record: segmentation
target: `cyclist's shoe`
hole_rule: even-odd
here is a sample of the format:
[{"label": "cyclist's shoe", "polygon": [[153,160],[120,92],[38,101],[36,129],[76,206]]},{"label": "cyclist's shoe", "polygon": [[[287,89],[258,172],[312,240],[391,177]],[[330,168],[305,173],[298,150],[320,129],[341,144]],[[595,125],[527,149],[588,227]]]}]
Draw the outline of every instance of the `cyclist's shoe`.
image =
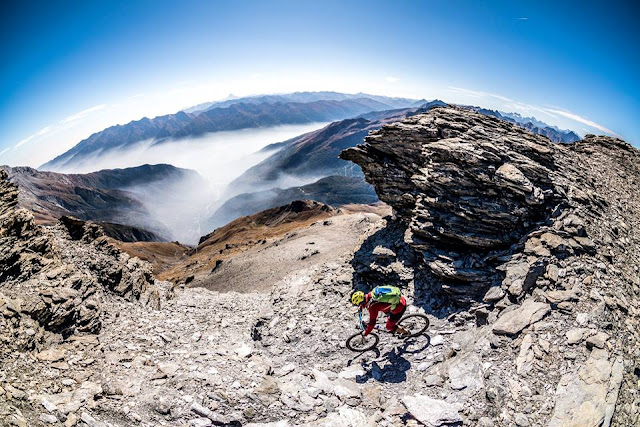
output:
[{"label": "cyclist's shoe", "polygon": [[403,338],[407,337],[410,333],[409,331],[401,327],[397,326],[393,332],[398,338]]}]

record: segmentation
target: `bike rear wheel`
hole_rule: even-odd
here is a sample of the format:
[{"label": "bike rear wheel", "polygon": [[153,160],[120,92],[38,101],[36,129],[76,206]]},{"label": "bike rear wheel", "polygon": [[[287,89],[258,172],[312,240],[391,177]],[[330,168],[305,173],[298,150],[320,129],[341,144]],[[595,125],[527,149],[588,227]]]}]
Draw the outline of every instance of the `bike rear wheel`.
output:
[{"label": "bike rear wheel", "polygon": [[356,333],[348,338],[346,342],[346,347],[350,350],[357,352],[362,352],[370,350],[374,348],[378,345],[379,340],[379,336],[373,332],[369,334],[364,338],[361,333]]},{"label": "bike rear wheel", "polygon": [[409,333],[405,338],[415,337],[424,333],[428,329],[430,322],[427,316],[423,314],[415,313],[417,314],[410,314],[404,317],[398,322],[398,326],[408,331]]}]

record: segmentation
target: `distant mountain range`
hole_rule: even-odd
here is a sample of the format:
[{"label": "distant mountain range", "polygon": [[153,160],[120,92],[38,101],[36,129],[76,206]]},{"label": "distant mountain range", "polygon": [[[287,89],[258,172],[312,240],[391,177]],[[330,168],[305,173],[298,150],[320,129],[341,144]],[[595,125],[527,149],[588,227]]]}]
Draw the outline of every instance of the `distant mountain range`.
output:
[{"label": "distant mountain range", "polygon": [[[145,141],[155,145],[175,139],[198,136],[213,132],[276,126],[288,124],[298,124],[339,120],[378,110],[388,110],[399,104],[410,105],[418,101],[398,98],[376,97],[372,98],[349,96],[345,95],[345,99],[320,99],[309,102],[289,101],[283,96],[272,96],[226,101],[203,110],[192,112],[181,111],[175,114],[162,116],[151,119],[146,118],[123,125],[112,126],[85,139],[66,152],[39,167],[45,170],[63,170],[114,150],[122,150]],[[320,94],[313,94],[312,98],[318,98]],[[299,94],[295,98],[299,98],[304,94]]]},{"label": "distant mountain range", "polygon": [[[11,181],[19,186],[19,204],[33,212],[37,221],[43,223],[55,223],[61,216],[66,215],[101,223],[107,235],[126,241],[145,240],[153,241],[170,239],[171,231],[154,213],[147,201],[150,197],[160,200],[171,199],[176,183],[188,182],[197,183],[201,178],[195,172],[168,165],[144,165],[132,168],[107,170],[84,174],[64,174],[37,170],[27,167],[14,167],[2,166]],[[144,199],[135,189],[144,188]]]},{"label": "distant mountain range", "polygon": [[[63,169],[124,148],[133,147],[142,142],[155,145],[214,132],[330,121],[324,128],[264,147],[258,154],[269,157],[240,174],[228,187],[214,213],[210,213],[215,201],[199,191],[207,185],[196,172],[164,165],[100,171],[88,174],[61,174],[37,171],[29,168],[10,168],[13,180],[22,181],[23,198],[42,220],[51,220],[63,215],[73,215],[83,219],[102,221],[113,236],[122,239],[169,239],[192,243],[194,238],[241,216],[248,215],[300,199],[310,199],[336,206],[352,203],[372,203],[378,200],[373,188],[366,182],[359,167],[338,157],[340,152],[361,143],[370,132],[383,126],[446,104],[439,100],[430,101],[332,92],[300,92],[290,94],[228,99],[220,102],[202,104],[171,115],[135,121],[123,126],[113,126],[93,135],[41,167],[45,169]],[[574,132],[562,130],[530,117],[472,106],[464,106],[469,109],[513,123],[557,142],[571,142],[581,139]],[[188,222],[193,229],[181,230],[181,225]],[[118,228],[118,224],[135,229]]]},{"label": "distant mountain range", "polygon": [[524,117],[517,113],[507,113],[475,106],[464,106],[468,108],[485,115],[496,117],[509,122],[514,123],[532,132],[533,133],[545,136],[554,142],[570,143],[582,139],[576,133],[570,130],[562,130],[554,126],[551,126],[533,117]]},{"label": "distant mountain range", "polygon": [[418,106],[426,102],[425,100],[419,100],[406,98],[381,96],[362,93],[350,94],[328,91],[319,91],[317,92],[296,92],[288,94],[264,95],[252,96],[240,98],[230,95],[226,100],[214,102],[203,103],[183,110],[188,113],[199,113],[214,108],[225,107],[242,102],[251,104],[296,102],[303,103],[314,102],[323,100],[328,101],[340,101],[367,98],[385,104],[392,108],[404,108],[410,106]]},{"label": "distant mountain range", "polygon": [[[153,145],[173,140],[204,135],[213,132],[277,126],[287,124],[299,124],[340,120],[361,116],[369,120],[381,120],[390,111],[417,108],[428,103],[424,100],[388,97],[365,94],[347,94],[335,92],[298,92],[290,94],[267,95],[230,99],[198,105],[173,114],[133,121],[125,125],[116,125],[94,134],[39,168],[46,170],[68,170],[116,150],[123,150],[143,142]],[[467,106],[476,111],[516,123],[536,133],[542,134],[557,142],[570,142],[580,139],[575,133],[552,127],[532,117],[523,117],[516,113],[505,113],[473,106]],[[382,116],[375,114],[382,111]]]}]

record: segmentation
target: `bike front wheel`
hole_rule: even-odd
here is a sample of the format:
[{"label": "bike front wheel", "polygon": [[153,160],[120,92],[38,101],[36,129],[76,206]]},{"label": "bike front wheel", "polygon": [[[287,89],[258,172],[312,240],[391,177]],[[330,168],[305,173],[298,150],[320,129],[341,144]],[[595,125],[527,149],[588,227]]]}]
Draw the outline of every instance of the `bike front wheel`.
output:
[{"label": "bike front wheel", "polygon": [[375,333],[371,333],[364,337],[360,332],[349,337],[346,342],[346,347],[350,350],[357,352],[362,352],[370,350],[374,348],[378,345],[379,340],[379,336]]},{"label": "bike front wheel", "polygon": [[410,333],[405,337],[408,338],[415,337],[424,333],[428,329],[430,322],[427,316],[423,314],[415,313],[417,314],[410,314],[404,317],[398,322],[398,326],[408,331]]}]

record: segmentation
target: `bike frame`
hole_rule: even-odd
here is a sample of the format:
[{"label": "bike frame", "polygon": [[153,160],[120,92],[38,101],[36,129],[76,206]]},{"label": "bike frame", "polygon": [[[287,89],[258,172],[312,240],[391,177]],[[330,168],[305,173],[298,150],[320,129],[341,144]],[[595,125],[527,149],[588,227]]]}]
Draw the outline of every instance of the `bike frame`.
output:
[{"label": "bike frame", "polygon": [[358,313],[359,317],[359,325],[361,329],[362,330],[364,331],[365,330],[364,323],[362,317],[362,309],[359,309]]}]

